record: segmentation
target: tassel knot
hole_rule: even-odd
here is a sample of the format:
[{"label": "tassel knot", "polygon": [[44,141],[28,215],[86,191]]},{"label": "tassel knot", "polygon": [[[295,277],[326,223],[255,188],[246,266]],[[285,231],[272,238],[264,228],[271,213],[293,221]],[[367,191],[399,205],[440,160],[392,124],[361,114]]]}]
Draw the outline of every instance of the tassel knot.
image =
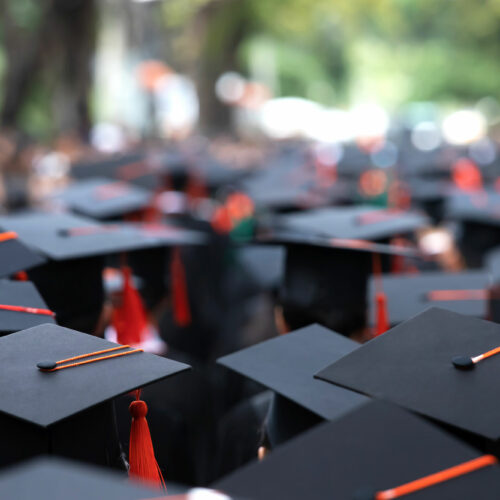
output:
[{"label": "tassel knot", "polygon": [[136,400],[131,403],[129,407],[129,410],[133,418],[136,419],[141,418],[145,418],[148,412],[148,408],[146,403],[144,401],[140,400]]}]

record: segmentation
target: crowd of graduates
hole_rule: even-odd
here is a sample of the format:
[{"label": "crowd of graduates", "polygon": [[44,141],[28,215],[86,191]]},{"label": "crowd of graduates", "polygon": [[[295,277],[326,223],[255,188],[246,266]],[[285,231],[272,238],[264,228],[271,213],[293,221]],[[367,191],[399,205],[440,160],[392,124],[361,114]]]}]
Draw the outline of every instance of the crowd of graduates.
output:
[{"label": "crowd of graduates", "polygon": [[7,137],[1,138],[3,212],[0,216],[0,498],[185,498],[299,499],[499,498],[500,414],[496,388],[500,367],[500,325],[500,145],[482,162],[476,145],[443,144],[420,150],[403,127],[384,139],[321,145],[296,139],[258,145],[194,138],[175,143],[139,143],[111,156],[62,140],[51,151]]}]

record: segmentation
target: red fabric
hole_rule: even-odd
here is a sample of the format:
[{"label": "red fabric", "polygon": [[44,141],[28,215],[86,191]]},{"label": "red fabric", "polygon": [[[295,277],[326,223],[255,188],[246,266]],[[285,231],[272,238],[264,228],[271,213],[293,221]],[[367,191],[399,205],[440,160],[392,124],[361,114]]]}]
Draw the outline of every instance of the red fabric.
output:
[{"label": "red fabric", "polygon": [[130,267],[124,266],[122,270],[124,280],[121,306],[113,308],[112,317],[112,324],[116,331],[118,343],[123,344],[139,344],[142,340],[142,333],[146,330],[148,323],[146,312],[141,297],[132,282],[132,273]]},{"label": "red fabric", "polygon": [[173,249],[171,265],[171,274],[173,315],[175,321],[178,326],[187,327],[191,322],[191,315],[185,271],[178,248]]}]

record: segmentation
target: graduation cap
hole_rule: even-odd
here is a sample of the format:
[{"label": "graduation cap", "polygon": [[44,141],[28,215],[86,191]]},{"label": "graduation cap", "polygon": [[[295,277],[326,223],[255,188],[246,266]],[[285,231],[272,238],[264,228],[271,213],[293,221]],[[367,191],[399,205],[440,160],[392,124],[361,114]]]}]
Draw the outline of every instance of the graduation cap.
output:
[{"label": "graduation cap", "polygon": [[43,457],[34,459],[7,469],[0,474],[0,497],[21,500],[30,500],[34,498],[41,500],[65,500],[69,498],[73,500],[86,500],[90,498],[101,498],[109,500],[140,500],[150,498],[158,498],[158,491],[152,490],[124,480],[123,476],[118,473],[95,467],[53,457]]},{"label": "graduation cap", "polygon": [[46,259],[31,249],[19,240],[17,233],[10,231],[0,232],[0,277],[6,277],[20,271],[24,271],[31,269],[44,263]]},{"label": "graduation cap", "polygon": [[484,455],[415,415],[395,406],[380,402],[371,402],[332,422],[325,423],[298,437],[275,451],[260,463],[252,463],[216,482],[214,486],[231,495],[239,495],[258,500],[269,500],[277,498],[320,500],[334,498],[340,500],[386,500],[392,498],[412,498],[426,500],[449,498],[471,498],[492,499],[497,498],[500,485],[500,471],[495,456]]},{"label": "graduation cap", "polygon": [[84,159],[71,165],[71,176],[76,179],[83,179],[99,177],[129,182],[138,186],[153,190],[157,187],[162,175],[162,165],[152,156],[145,151],[132,151],[127,153],[115,155]]},{"label": "graduation cap", "polygon": [[314,379],[313,375],[333,359],[337,359],[356,349],[360,345],[317,324],[260,343],[219,359],[218,363],[259,383],[272,390],[277,394],[270,412],[267,424],[267,432],[270,443],[273,447],[324,419],[333,420],[370,400],[365,397],[339,387],[335,392],[331,390],[331,386],[323,381]]},{"label": "graduation cap", "polygon": [[427,217],[418,212],[395,209],[382,209],[366,206],[357,206],[353,207],[345,207],[323,208],[275,217],[274,227],[284,231],[305,234],[336,238],[355,239],[385,242],[392,237],[412,234],[415,230],[426,226],[429,222]]},{"label": "graduation cap", "polygon": [[33,283],[25,281],[12,281],[4,279],[0,281],[0,335],[4,335],[38,325],[48,323],[55,323],[55,313],[49,310]]},{"label": "graduation cap", "polygon": [[473,368],[478,361],[488,356],[481,356],[500,345],[500,325],[438,308],[431,308],[370,341],[318,373],[319,378],[373,397],[390,401],[441,423],[482,447],[496,447],[500,436],[500,408],[497,403],[497,388],[496,381],[500,375],[500,357],[492,356],[477,364],[476,368],[468,371],[460,368]]},{"label": "graduation cap", "polygon": [[[4,370],[0,385],[0,437],[2,444],[1,465],[7,465],[36,455],[48,453],[98,464],[117,466],[120,462],[120,450],[113,424],[114,420],[113,398],[188,369],[188,365],[109,342],[102,339],[58,326],[46,324],[25,330],[0,338],[0,359]],[[138,431],[145,438],[150,435],[144,417],[148,410],[143,401],[134,401],[130,407],[133,416],[129,459],[132,475],[140,475],[137,470]]]},{"label": "graduation cap", "polygon": [[[196,244],[203,240],[198,233],[178,228],[120,223],[104,225],[83,217],[70,214],[54,214],[39,212],[0,217],[0,226],[17,232],[21,241],[34,248],[50,259],[46,265],[37,268],[29,273],[30,278],[35,284],[51,309],[56,312],[58,324],[89,332],[93,331],[101,311],[104,298],[102,279],[102,270],[104,266],[104,257],[142,250],[157,252],[163,256],[166,247],[176,244]],[[147,264],[153,265],[157,262],[147,260]],[[147,254],[142,257],[151,257]],[[162,272],[156,269],[157,274]]]},{"label": "graduation cap", "polygon": [[48,201],[59,206],[70,210],[78,214],[101,220],[106,220],[119,218],[146,208],[150,204],[152,197],[151,191],[122,181],[113,181],[103,178],[90,178],[72,184],[61,191],[53,194]]},{"label": "graduation cap", "polygon": [[459,246],[465,258],[468,267],[480,267],[483,263],[483,258],[487,252],[500,245],[500,194],[492,190],[480,190],[469,193],[456,192],[448,198],[446,208],[447,218],[461,222],[461,233],[459,239]]},{"label": "graduation cap", "polygon": [[[387,298],[388,318],[392,327],[412,317],[430,307],[438,307],[480,318],[488,319],[490,311],[489,306],[490,295],[489,291],[490,281],[489,273],[485,271],[468,271],[456,273],[446,273],[439,271],[428,271],[417,274],[386,274],[381,276],[382,288]],[[376,278],[371,277],[369,285],[370,322],[373,326],[376,321],[374,301],[377,290]]]},{"label": "graduation cap", "polygon": [[105,469],[54,457],[40,457],[6,469],[0,473],[0,497],[5,498],[14,498],[18,500],[31,500],[35,497],[39,500],[86,500],[90,498],[112,500],[137,500],[156,499],[187,500],[199,498],[206,500],[229,500],[229,497],[210,490],[200,488],[191,490],[185,486],[169,483],[167,496],[159,496],[158,490],[153,490],[137,484],[125,481],[122,475]]},{"label": "graduation cap", "polygon": [[298,231],[286,230],[278,230],[260,234],[257,238],[260,243],[285,245],[287,249],[284,278],[280,291],[279,299],[283,308],[284,318],[291,330],[316,322],[345,335],[350,335],[366,327],[367,293],[368,276],[372,273],[375,260],[373,256],[381,255],[386,256],[402,255],[413,258],[419,254],[412,249],[372,242],[366,240],[336,237],[317,236]]}]

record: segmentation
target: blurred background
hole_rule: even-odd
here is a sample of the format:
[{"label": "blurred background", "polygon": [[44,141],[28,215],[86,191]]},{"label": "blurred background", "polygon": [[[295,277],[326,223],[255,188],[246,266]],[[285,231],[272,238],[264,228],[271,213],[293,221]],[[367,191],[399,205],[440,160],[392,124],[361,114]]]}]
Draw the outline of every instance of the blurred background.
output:
[{"label": "blurred background", "polygon": [[[500,118],[500,0],[484,0],[479,4],[465,0],[422,1],[397,0],[172,0],[1,0],[0,69],[1,124],[4,140],[34,141],[65,152],[87,143],[111,153],[135,141],[158,138],[180,140],[196,132],[212,136],[223,133],[249,142],[298,137],[321,141],[345,141],[360,136],[379,136],[395,125],[411,128],[419,145],[430,149],[443,137],[453,142],[471,142],[489,133],[494,139]],[[8,143],[2,146],[3,156],[8,155]]]}]

